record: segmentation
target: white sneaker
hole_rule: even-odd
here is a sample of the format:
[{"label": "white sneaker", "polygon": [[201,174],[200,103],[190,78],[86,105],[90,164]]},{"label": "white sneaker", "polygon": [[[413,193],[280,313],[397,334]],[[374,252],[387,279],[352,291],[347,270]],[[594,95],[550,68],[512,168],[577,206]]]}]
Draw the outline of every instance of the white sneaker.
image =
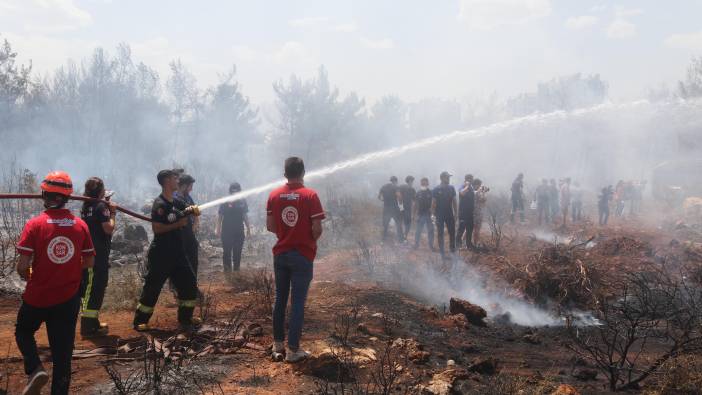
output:
[{"label": "white sneaker", "polygon": [[309,357],[310,353],[300,349],[294,352],[292,350],[288,349],[287,348],[285,362],[290,363],[295,363],[303,360]]},{"label": "white sneaker", "polygon": [[38,366],[35,370],[28,378],[28,382],[21,395],[40,395],[42,387],[44,387],[48,382],[49,376],[42,366]]}]

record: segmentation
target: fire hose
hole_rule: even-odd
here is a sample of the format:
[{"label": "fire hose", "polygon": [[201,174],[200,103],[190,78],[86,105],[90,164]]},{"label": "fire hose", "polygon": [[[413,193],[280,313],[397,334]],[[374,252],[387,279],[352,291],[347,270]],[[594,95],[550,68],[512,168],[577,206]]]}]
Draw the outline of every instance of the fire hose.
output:
[{"label": "fire hose", "polygon": [[[0,199],[42,199],[42,194],[22,194],[4,193],[0,193]],[[152,222],[151,218],[118,205],[115,206],[116,210],[133,217],[146,221]],[[73,200],[96,202],[100,201],[109,205],[110,201],[90,197],[75,195],[70,195],[68,199]],[[191,206],[192,208],[190,212],[192,215],[199,216],[200,212],[198,206]]]}]

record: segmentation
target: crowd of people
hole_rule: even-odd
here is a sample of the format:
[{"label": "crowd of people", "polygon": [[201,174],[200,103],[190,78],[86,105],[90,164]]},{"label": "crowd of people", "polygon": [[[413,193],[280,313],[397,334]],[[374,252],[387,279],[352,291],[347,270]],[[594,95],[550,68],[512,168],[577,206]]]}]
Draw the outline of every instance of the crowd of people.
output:
[{"label": "crowd of people", "polygon": [[[438,250],[442,256],[446,256],[445,235],[448,234],[448,248],[452,252],[465,241],[465,248],[471,250],[479,248],[481,227],[484,221],[485,209],[490,189],[471,174],[465,175],[463,183],[455,186],[450,183],[451,173],[441,172],[439,185],[432,187],[427,177],[421,178],[419,189],[414,188],[414,176],[408,175],[403,185],[399,185],[397,176],[391,176],[389,182],[381,187],[377,197],[383,202],[382,221],[382,240],[387,243],[390,223],[394,222],[398,243],[406,244],[414,221],[416,225],[414,232],[414,249],[418,248],[423,234],[426,229],[428,247],[435,252],[434,234],[436,230]],[[548,224],[566,225],[569,219],[574,223],[584,220],[584,190],[578,181],[573,182],[570,178],[554,179],[542,179],[534,190],[530,205],[525,190],[524,175],[520,172],[512,183],[510,190],[510,222],[526,223],[526,208],[535,211],[536,223],[540,226]],[[618,181],[616,188],[611,186],[603,187],[598,197],[599,225],[607,225],[612,205],[617,216],[623,216],[625,204],[629,204],[631,215],[639,208],[645,181],[637,182]]]},{"label": "crowd of people", "polygon": [[419,191],[414,188],[414,177],[410,175],[405,178],[405,183],[399,186],[397,176],[391,176],[389,182],[381,187],[377,197],[383,202],[382,223],[382,241],[387,242],[390,221],[394,221],[398,243],[406,243],[413,223],[413,218],[417,218],[414,239],[414,249],[418,248],[422,235],[426,229],[429,248],[434,252],[434,225],[436,229],[438,249],[442,256],[446,256],[445,236],[448,235],[448,245],[450,252],[455,252],[456,246],[462,244],[464,235],[467,249],[473,249],[480,243],[480,232],[489,188],[483,185],[481,180],[468,173],[464,178],[464,182],[456,187],[450,183],[452,175],[444,170],[439,176],[440,184],[432,188],[427,177],[421,178]]}]

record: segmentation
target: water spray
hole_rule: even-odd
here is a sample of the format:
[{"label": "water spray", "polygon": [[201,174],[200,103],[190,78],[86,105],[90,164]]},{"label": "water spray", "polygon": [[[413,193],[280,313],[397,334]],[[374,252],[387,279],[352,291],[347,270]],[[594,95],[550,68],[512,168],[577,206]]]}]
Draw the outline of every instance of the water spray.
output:
[{"label": "water spray", "polygon": [[[540,123],[573,117],[579,117],[605,110],[622,110],[635,108],[651,104],[646,99],[622,104],[603,104],[587,108],[570,111],[561,110],[547,113],[538,113],[467,130],[455,131],[432,137],[419,140],[399,147],[363,154],[355,158],[333,164],[318,170],[306,173],[305,180],[323,178],[340,171],[364,165],[378,160],[392,158],[409,152],[459,138],[476,138],[491,135],[525,123]],[[199,210],[205,210],[209,208],[271,190],[285,182],[286,180],[282,179],[264,185],[246,190],[199,205]]]}]

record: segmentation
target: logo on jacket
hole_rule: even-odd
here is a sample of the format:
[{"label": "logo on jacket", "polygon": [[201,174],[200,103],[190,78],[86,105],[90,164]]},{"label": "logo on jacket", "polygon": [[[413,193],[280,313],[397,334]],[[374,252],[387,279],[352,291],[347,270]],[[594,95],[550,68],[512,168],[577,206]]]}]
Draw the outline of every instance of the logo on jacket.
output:
[{"label": "logo on jacket", "polygon": [[63,264],[69,261],[73,257],[75,252],[75,248],[73,242],[68,238],[64,236],[57,236],[52,239],[49,243],[47,250],[47,254],[52,263],[59,264]]},{"label": "logo on jacket", "polygon": [[282,214],[282,220],[288,227],[293,227],[297,224],[299,216],[298,211],[294,206],[288,206],[283,209]]},{"label": "logo on jacket", "polygon": [[74,220],[70,218],[62,218],[58,219],[51,218],[47,219],[47,224],[52,224],[57,225],[61,227],[71,227],[75,224],[75,220]]}]

